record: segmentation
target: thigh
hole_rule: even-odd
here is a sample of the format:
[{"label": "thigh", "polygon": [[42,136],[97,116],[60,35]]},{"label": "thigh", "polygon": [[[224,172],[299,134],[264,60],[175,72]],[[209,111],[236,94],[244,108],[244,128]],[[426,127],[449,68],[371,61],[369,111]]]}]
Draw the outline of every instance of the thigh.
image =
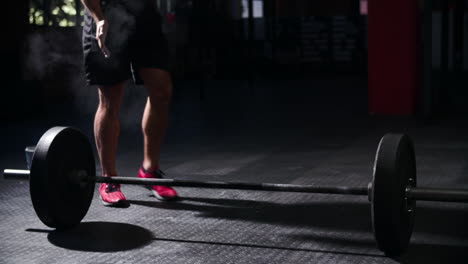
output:
[{"label": "thigh", "polygon": [[148,91],[149,97],[154,98],[169,99],[172,94],[172,80],[170,74],[166,71],[161,69],[153,68],[140,68],[138,72],[142,79],[145,87]]},{"label": "thigh", "polygon": [[140,68],[155,68],[168,71],[169,65],[169,49],[168,42],[165,35],[162,30],[162,18],[158,11],[154,8],[149,7],[148,9],[139,16],[137,21],[135,35],[132,40],[131,49],[131,58],[133,67],[135,70],[137,74]]},{"label": "thigh", "polygon": [[99,100],[100,104],[104,106],[109,109],[114,110],[115,110],[117,113],[121,105],[124,92],[124,88],[125,84],[123,82],[112,85],[99,85],[98,88]]}]

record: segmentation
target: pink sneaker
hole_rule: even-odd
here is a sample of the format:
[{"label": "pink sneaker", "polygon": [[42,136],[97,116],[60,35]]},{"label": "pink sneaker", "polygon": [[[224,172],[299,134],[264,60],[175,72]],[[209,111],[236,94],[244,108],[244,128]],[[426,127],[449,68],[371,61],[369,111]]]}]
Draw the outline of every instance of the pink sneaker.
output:
[{"label": "pink sneaker", "polygon": [[[174,200],[178,198],[177,192],[172,188],[171,187],[159,186],[147,186],[148,189],[151,190],[154,195],[157,199],[165,201]],[[141,167],[139,170],[138,174],[138,178],[162,178],[166,174],[160,170],[159,169],[151,172],[145,170]]]},{"label": "pink sneaker", "polygon": [[126,201],[125,195],[121,192],[120,188],[120,184],[112,184],[102,183],[99,188],[99,192],[102,200],[102,203],[106,206],[118,206],[123,205]]}]

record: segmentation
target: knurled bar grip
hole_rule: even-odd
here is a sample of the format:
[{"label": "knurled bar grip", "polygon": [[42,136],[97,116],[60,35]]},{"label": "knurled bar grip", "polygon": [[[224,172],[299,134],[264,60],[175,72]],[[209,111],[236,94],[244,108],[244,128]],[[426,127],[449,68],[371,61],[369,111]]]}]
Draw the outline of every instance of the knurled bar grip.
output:
[{"label": "knurled bar grip", "polygon": [[185,187],[202,188],[225,189],[250,190],[268,191],[289,192],[317,193],[332,194],[361,195],[368,195],[368,187],[350,187],[340,186],[330,187],[310,185],[277,184],[275,183],[258,183],[236,182],[199,181],[167,179],[146,179],[130,177],[105,177],[99,176],[95,177],[95,181],[99,183],[133,184],[134,185],[155,185],[164,186]]}]

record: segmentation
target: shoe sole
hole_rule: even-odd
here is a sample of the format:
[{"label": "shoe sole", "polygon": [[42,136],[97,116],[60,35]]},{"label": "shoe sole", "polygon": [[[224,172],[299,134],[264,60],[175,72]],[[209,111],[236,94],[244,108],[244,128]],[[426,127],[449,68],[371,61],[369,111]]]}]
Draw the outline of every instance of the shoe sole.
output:
[{"label": "shoe sole", "polygon": [[152,190],[151,190],[153,194],[158,200],[165,201],[172,201],[177,199],[178,197],[179,196],[175,196],[171,198],[166,198],[159,195],[156,191]]},{"label": "shoe sole", "polygon": [[125,201],[121,200],[115,203],[109,203],[102,200],[101,199],[102,204],[107,207],[119,207],[124,205],[125,203]]},{"label": "shoe sole", "polygon": [[154,190],[149,186],[143,186],[145,189],[150,190],[155,197],[156,198],[159,200],[164,201],[172,201],[178,199],[178,196],[175,196],[171,198],[166,198],[161,196]]}]

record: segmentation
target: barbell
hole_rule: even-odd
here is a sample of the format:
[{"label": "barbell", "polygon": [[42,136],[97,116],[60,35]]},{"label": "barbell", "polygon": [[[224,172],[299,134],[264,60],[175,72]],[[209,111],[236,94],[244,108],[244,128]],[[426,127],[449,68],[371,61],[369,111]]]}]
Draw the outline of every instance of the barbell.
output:
[{"label": "barbell", "polygon": [[201,181],[168,179],[144,179],[132,177],[108,177],[96,176],[95,160],[91,144],[83,133],[72,127],[55,127],[48,130],[41,138],[36,146],[31,163],[30,170],[21,170],[5,169],[3,174],[5,179],[29,179],[31,200],[35,211],[40,220],[47,226],[61,230],[69,229],[78,225],[87,213],[93,197],[96,183],[106,183],[206,188],[268,191],[314,193],[367,196],[371,204],[372,225],[378,248],[389,256],[399,256],[407,249],[412,234],[416,205],[416,200],[454,202],[468,202],[468,190],[429,188],[416,188],[416,166],[413,142],[409,136],[402,134],[387,134],[380,140],[374,162],[372,181],[365,187],[302,185],[267,183]]}]

